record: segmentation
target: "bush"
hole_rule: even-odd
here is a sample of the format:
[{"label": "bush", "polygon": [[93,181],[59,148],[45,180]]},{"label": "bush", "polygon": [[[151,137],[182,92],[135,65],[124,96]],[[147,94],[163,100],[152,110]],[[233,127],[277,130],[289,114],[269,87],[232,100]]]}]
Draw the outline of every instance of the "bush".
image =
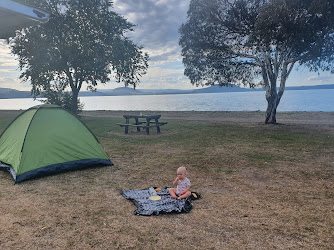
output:
[{"label": "bush", "polygon": [[[73,97],[71,92],[59,90],[57,91],[49,89],[49,90],[42,93],[42,97],[47,99],[43,100],[40,100],[41,102],[49,104],[54,104],[62,107],[67,110],[71,112],[71,105]],[[81,113],[83,109],[84,105],[84,104],[80,102],[80,99],[77,100],[78,106],[78,108],[77,113]]]}]

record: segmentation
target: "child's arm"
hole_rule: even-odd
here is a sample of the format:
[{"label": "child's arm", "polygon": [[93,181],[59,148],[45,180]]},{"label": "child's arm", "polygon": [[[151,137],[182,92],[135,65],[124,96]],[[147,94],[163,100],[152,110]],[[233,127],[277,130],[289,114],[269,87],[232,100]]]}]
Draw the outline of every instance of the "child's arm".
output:
[{"label": "child's arm", "polygon": [[174,181],[173,184],[173,186],[176,186],[178,182],[179,178],[178,176]]},{"label": "child's arm", "polygon": [[182,195],[189,191],[190,190],[190,186],[187,186],[187,187],[184,191],[179,194]]}]

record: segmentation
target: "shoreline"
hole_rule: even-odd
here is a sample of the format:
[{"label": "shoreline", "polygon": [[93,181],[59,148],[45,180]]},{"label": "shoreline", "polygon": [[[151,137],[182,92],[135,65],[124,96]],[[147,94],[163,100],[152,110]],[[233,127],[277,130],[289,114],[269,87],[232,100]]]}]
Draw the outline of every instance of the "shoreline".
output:
[{"label": "shoreline", "polygon": [[[164,120],[193,120],[206,121],[219,122],[242,123],[253,123],[263,124],[265,117],[265,111],[142,111],[145,115],[146,114],[161,114],[161,119]],[[277,120],[278,124],[311,125],[317,125],[334,126],[334,112],[310,111],[292,111],[290,112],[277,112]],[[98,110],[94,111],[83,111],[80,116],[114,118],[123,118],[124,114],[134,114],[141,112],[141,111],[123,111],[119,110],[117,111]]]},{"label": "shoreline", "polygon": [[[124,114],[138,114],[141,112],[144,114],[161,114],[161,120],[185,120],[192,121],[190,120],[199,121],[218,122],[260,124],[264,124],[265,115],[265,111],[148,111],[132,110],[134,111],[122,110],[85,110],[78,116],[89,117],[98,117],[122,119]],[[322,111],[287,111],[283,112],[277,112],[277,124],[298,125],[334,126],[334,112]],[[17,115],[26,110],[0,110],[0,116],[3,114],[10,114]]]}]

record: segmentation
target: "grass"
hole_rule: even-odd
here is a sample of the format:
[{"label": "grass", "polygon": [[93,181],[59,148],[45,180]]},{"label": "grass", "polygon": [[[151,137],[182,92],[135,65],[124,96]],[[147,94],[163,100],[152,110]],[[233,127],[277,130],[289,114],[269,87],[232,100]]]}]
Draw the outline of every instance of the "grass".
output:
[{"label": "grass", "polygon": [[[83,120],[98,138],[115,166],[97,168],[65,173],[32,180],[15,185],[8,173],[0,171],[0,249],[173,249],[177,248],[194,249],[334,249],[334,174],[334,135],[327,130],[310,126],[290,125],[267,126],[260,124],[244,124],[174,119],[169,121],[160,134],[153,132],[148,136],[143,132],[131,132],[127,135],[115,124],[123,118],[89,117],[84,115]],[[120,190],[145,188],[151,186],[171,186],[177,169],[181,164],[187,167],[193,190],[201,193],[202,199],[193,202],[194,208],[190,213],[148,217],[134,216],[135,206],[119,194]],[[18,113],[2,112],[0,119],[1,132]]]}]

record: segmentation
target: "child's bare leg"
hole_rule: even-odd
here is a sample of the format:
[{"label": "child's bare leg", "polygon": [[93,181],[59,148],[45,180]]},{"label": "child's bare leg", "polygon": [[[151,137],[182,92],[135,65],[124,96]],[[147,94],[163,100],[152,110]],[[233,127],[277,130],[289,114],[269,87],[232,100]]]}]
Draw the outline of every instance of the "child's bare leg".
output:
[{"label": "child's bare leg", "polygon": [[174,188],[170,188],[169,191],[170,194],[172,199],[176,199],[177,198],[176,193],[176,189]]},{"label": "child's bare leg", "polygon": [[187,192],[179,197],[178,200],[180,200],[191,196],[191,192],[189,191],[187,191]]}]

